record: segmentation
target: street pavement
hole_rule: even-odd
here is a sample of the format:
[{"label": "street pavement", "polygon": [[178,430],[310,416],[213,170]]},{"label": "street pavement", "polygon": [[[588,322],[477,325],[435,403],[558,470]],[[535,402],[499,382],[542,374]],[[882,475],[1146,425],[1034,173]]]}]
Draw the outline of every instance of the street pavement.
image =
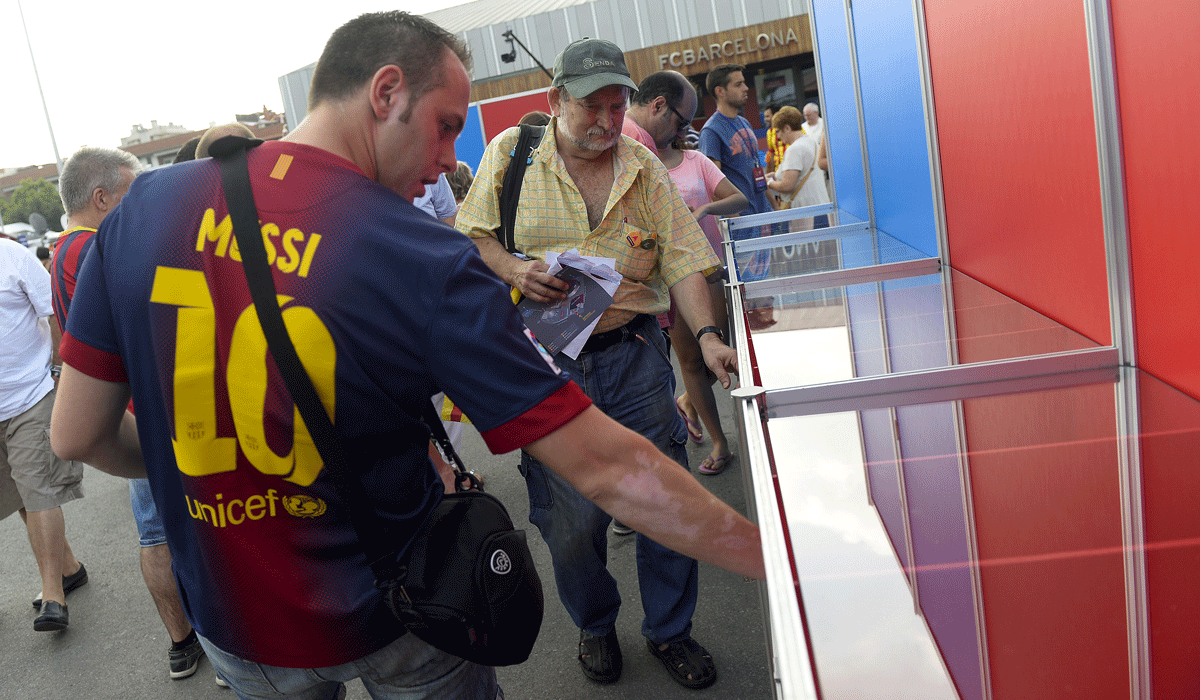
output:
[{"label": "street pavement", "polygon": [[[211,666],[204,659],[196,676],[174,682],[167,677],[166,652],[170,642],[140,575],[137,539],[125,481],[89,468],[85,471],[85,498],[64,506],[68,541],[89,572],[90,583],[69,596],[70,628],[58,633],[33,632],[31,599],[41,590],[36,566],[22,523],[16,514],[0,523],[0,699],[38,700],[183,698],[233,700],[233,692],[216,686]],[[507,700],[592,698],[599,700],[624,698],[766,700],[772,695],[759,585],[704,563],[700,565],[700,594],[692,635],[712,653],[720,676],[712,687],[697,692],[677,685],[647,649],[640,633],[641,615],[635,564],[635,538],[610,535],[610,569],[626,601],[616,625],[625,660],[622,678],[611,686],[592,683],[583,676],[576,661],[578,631],[557,599],[548,552],[535,528],[528,524],[527,494],[517,469],[518,453],[491,456],[475,431],[468,430],[464,440],[463,461],[486,478],[485,489],[505,502],[517,526],[526,528],[546,596],[546,616],[531,658],[522,665],[497,669]],[[699,477],[714,494],[744,513],[743,465],[736,458],[722,475]],[[719,393],[723,422],[737,452],[736,433],[727,394]],[[709,443],[687,447],[693,469],[708,454]],[[348,700],[367,700],[365,688],[357,681],[348,685]],[[269,609],[245,614],[271,616]]]}]

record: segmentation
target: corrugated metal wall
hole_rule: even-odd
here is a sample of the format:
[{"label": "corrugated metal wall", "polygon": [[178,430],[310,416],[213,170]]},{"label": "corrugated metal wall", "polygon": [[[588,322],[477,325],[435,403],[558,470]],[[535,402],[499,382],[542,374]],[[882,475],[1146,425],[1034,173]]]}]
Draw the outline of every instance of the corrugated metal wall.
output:
[{"label": "corrugated metal wall", "polygon": [[538,68],[529,56],[518,48],[516,60],[511,63],[503,63],[498,57],[510,47],[501,34],[510,29],[547,68],[551,68],[555,57],[571,42],[584,37],[604,38],[629,51],[807,13],[805,0],[630,0],[596,0],[590,3],[563,8],[460,32],[475,57],[474,80],[487,80]]}]

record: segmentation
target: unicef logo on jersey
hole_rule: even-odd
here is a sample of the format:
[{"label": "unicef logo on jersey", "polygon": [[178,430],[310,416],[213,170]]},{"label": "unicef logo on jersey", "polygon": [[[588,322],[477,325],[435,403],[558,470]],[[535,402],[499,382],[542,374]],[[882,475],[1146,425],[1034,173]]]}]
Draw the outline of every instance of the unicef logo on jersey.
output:
[{"label": "unicef logo on jersey", "polygon": [[326,503],[321,499],[302,494],[298,495],[287,496],[282,499],[283,506],[288,513],[294,517],[303,518],[314,518],[323,515],[326,511]]},{"label": "unicef logo on jersey", "polygon": [[490,559],[490,567],[493,572],[499,575],[506,575],[511,571],[513,566],[512,561],[507,552],[501,549],[497,549],[492,555]]}]

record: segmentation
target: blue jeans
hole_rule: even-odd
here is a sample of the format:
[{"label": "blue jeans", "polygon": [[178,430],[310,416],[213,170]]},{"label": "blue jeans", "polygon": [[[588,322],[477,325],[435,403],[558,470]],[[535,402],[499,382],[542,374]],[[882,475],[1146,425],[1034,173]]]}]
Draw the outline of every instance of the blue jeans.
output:
[{"label": "blue jeans", "polygon": [[[601,635],[613,631],[621,602],[615,579],[607,571],[608,526],[612,518],[538,461],[522,452],[521,472],[525,476],[530,499],[530,522],[539,529],[551,553],[559,597],[576,626],[590,634]],[[664,338],[652,316],[635,320],[639,339],[621,342],[599,352],[581,354],[577,361],[559,353],[554,361],[567,372],[600,409],[616,421],[646,437],[665,454],[687,468],[686,429],[674,406],[674,371],[667,360]],[[698,567],[696,561],[666,548],[639,534],[637,538],[637,566],[644,617],[642,634],[660,645],[689,637],[698,591]]]},{"label": "blue jeans", "polygon": [[468,662],[438,650],[411,634],[406,634],[384,648],[349,663],[323,668],[299,669],[270,666],[241,659],[222,650],[203,637],[198,637],[218,676],[228,684],[241,700],[261,700],[281,698],[292,700],[332,700],[340,697],[344,683],[357,677],[361,679],[371,697],[380,700],[503,700],[504,696],[497,683],[494,668]]},{"label": "blue jeans", "polygon": [[139,535],[140,544],[143,548],[166,544],[165,526],[154,502],[147,479],[129,479],[129,487],[132,509]]}]

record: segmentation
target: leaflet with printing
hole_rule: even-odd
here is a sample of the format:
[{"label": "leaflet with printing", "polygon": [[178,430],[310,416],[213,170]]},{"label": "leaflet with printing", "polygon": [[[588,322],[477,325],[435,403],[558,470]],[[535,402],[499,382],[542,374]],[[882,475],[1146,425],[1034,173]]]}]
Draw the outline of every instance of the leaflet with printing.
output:
[{"label": "leaflet with printing", "polygon": [[570,357],[577,358],[603,313],[613,302],[613,296],[622,278],[614,269],[615,261],[610,258],[586,257],[579,255],[576,249],[561,254],[547,253],[548,272],[567,282],[569,289],[564,299],[552,303],[536,302],[524,297],[517,305],[526,325],[540,343],[552,354],[562,351]]}]

